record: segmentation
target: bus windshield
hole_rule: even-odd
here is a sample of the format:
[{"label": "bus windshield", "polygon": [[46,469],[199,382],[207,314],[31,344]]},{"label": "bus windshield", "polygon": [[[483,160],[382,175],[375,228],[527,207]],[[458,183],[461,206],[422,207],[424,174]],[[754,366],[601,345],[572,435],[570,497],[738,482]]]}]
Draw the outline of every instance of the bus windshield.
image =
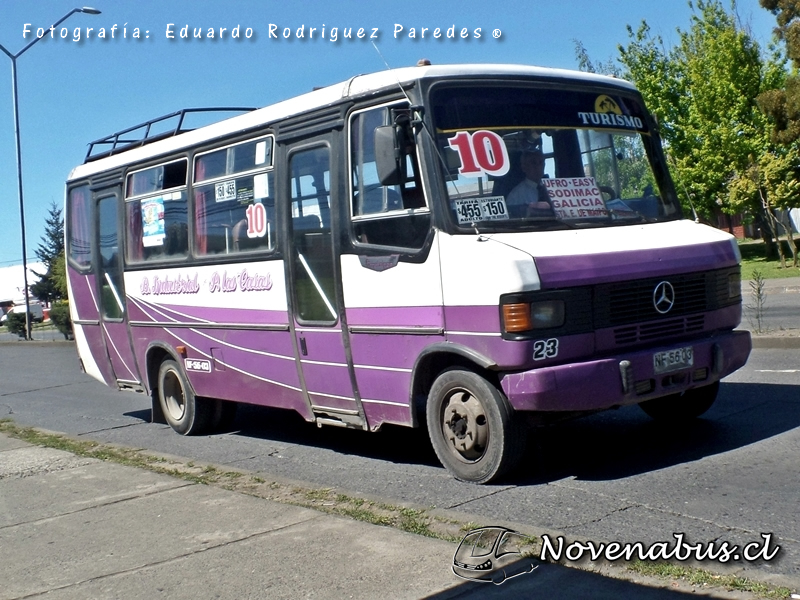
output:
[{"label": "bus windshield", "polygon": [[607,227],[680,218],[680,209],[640,98],[623,90],[594,91],[508,85],[504,86],[436,87],[431,94],[436,141],[447,190],[448,213],[461,230],[486,232],[584,227]]}]

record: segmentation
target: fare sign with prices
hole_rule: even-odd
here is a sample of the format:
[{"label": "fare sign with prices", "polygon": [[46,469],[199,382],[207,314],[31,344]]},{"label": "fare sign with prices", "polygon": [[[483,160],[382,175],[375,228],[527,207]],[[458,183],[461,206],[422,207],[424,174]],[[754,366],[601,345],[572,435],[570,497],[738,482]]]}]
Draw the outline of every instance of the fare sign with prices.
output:
[{"label": "fare sign with prices", "polygon": [[473,223],[481,221],[504,220],[509,219],[505,198],[502,196],[494,196],[481,198],[461,199],[455,201],[455,206],[459,224]]},{"label": "fare sign with prices", "polygon": [[583,177],[579,178],[544,178],[541,182],[545,184],[557,218],[564,219],[607,218],[608,213],[599,188],[593,177]]}]

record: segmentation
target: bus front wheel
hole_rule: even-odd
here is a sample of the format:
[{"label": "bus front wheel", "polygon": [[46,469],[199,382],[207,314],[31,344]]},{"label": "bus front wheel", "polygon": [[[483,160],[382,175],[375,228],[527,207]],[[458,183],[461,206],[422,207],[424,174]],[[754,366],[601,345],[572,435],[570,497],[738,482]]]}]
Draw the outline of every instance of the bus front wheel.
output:
[{"label": "bus front wheel", "polygon": [[490,482],[512,469],[520,460],[524,452],[526,430],[515,416],[504,395],[493,385],[484,378],[473,372],[459,369],[444,371],[433,383],[428,398],[426,419],[431,442],[439,460],[453,476],[460,480],[480,484]]},{"label": "bus front wheel", "polygon": [[666,422],[677,422],[690,420],[698,417],[705,413],[712,406],[718,394],[720,383],[718,381],[710,385],[690,389],[678,394],[671,395],[646,401],[639,404],[640,408],[653,419]]},{"label": "bus front wheel", "polygon": [[158,374],[158,391],[159,401],[165,418],[168,423],[175,431],[184,435],[190,435],[202,433],[207,428],[214,416],[215,406],[205,399],[196,397],[188,381],[179,364],[170,358],[161,363]]}]

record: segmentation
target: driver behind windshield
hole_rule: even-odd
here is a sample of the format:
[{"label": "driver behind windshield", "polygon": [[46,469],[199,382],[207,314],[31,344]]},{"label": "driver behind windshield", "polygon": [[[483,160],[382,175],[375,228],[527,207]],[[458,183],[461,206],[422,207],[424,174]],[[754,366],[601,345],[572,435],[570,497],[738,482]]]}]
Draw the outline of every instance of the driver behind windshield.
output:
[{"label": "driver behind windshield", "polygon": [[520,158],[520,166],[526,178],[513,188],[506,199],[509,216],[513,218],[538,217],[553,218],[555,215],[546,186],[541,182],[544,177],[545,158],[541,149],[536,148],[522,151]]}]

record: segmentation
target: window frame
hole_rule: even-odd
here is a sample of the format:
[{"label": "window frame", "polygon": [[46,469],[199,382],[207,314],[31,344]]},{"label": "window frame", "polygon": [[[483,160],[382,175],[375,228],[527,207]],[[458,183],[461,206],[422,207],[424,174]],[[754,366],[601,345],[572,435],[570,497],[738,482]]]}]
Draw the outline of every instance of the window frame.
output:
[{"label": "window frame", "polygon": [[[263,255],[274,256],[279,252],[279,239],[280,231],[278,213],[277,185],[278,186],[275,164],[277,146],[274,132],[270,132],[263,132],[220,145],[205,148],[194,152],[191,157],[190,195],[191,199],[190,210],[192,232],[190,250],[192,257],[196,260],[204,262],[235,262],[239,260],[251,260],[251,257]],[[268,181],[269,198],[273,199],[273,229],[266,231],[270,239],[269,245],[247,249],[241,249],[229,252],[201,252],[199,247],[197,203],[196,193],[199,188],[230,180],[236,180],[247,177],[254,177],[263,173]],[[199,160],[208,155],[248,144],[256,144],[262,141],[268,142],[268,159],[265,164],[241,171],[234,171],[198,180],[196,175]]]},{"label": "window frame", "polygon": [[[122,187],[123,218],[125,227],[124,238],[125,249],[123,253],[125,265],[135,268],[150,268],[151,265],[178,264],[187,262],[191,256],[191,248],[192,228],[189,222],[189,218],[191,207],[189,200],[189,158],[187,154],[173,156],[140,168],[138,165],[134,168],[125,172]],[[162,196],[177,194],[185,194],[184,205],[185,203],[186,247],[185,252],[179,255],[168,254],[152,258],[136,258],[131,256],[131,236],[132,228],[129,212],[129,208],[132,203]],[[184,161],[186,168],[186,174],[183,184],[137,194],[132,192],[129,196],[128,189],[131,178],[137,174],[165,166],[179,163]],[[144,244],[144,234],[142,230],[141,239],[142,249],[147,248]]]},{"label": "window frame", "polygon": [[[355,130],[355,119],[360,115],[377,110],[388,111],[395,108],[411,110],[411,106],[406,98],[395,98],[377,104],[356,106],[348,113],[346,122],[345,145],[346,158],[345,168],[349,238],[356,249],[391,249],[395,254],[416,255],[425,251],[429,244],[430,232],[433,228],[433,211],[430,204],[429,195],[425,192],[427,176],[422,158],[422,149],[419,139],[415,140],[416,156],[415,166],[418,175],[419,191],[424,201],[424,205],[416,208],[404,208],[360,215],[355,214],[357,189],[354,174],[357,167],[354,155],[353,135]],[[417,215],[428,215],[428,232],[420,247],[406,245],[400,246],[361,240],[355,229],[359,223],[400,219]],[[391,189],[397,186],[383,186]]]},{"label": "window frame", "polygon": [[[93,223],[94,215],[92,190],[89,181],[82,181],[68,187],[66,195],[66,204],[65,223],[67,227],[67,234],[65,250],[65,255],[70,267],[83,274],[93,273],[93,254],[94,250],[93,231]],[[80,262],[76,259],[72,251],[72,242],[76,228],[72,216],[81,217],[75,213],[75,201],[72,195],[74,191],[82,189],[85,196],[81,199],[83,214],[84,231],[88,248],[82,255],[87,257],[86,261]]]}]

